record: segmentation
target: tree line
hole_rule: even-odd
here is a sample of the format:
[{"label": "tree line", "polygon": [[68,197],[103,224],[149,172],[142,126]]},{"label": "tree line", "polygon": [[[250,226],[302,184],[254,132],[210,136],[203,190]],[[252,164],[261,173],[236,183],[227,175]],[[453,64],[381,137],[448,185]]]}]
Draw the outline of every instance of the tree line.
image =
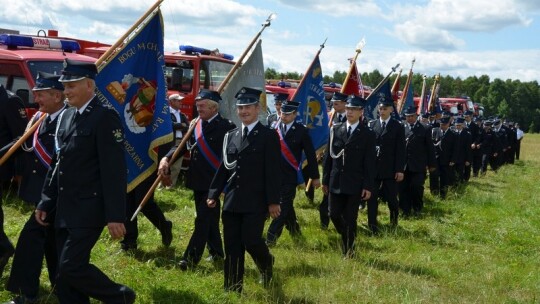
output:
[{"label": "tree line", "polygon": [[[511,79],[503,80],[496,78],[492,80],[488,75],[476,76],[470,76],[464,79],[447,75],[440,77],[440,84],[439,97],[446,97],[469,96],[474,102],[482,104],[485,108],[484,113],[485,117],[495,116],[519,123],[522,130],[531,133],[540,133],[540,87],[538,81],[523,82]],[[362,83],[373,88],[385,77],[378,69],[371,72],[365,72],[361,74]],[[298,80],[302,78],[302,74],[295,72],[278,73],[275,69],[267,68],[265,72],[266,79],[293,79]],[[343,83],[347,73],[346,71],[335,71],[331,76],[326,74],[323,78],[326,83]],[[415,95],[420,95],[421,91],[423,78],[422,74],[413,74],[412,84]],[[400,78],[401,90],[406,82],[407,74],[404,70]],[[433,81],[433,75],[427,78],[427,88],[431,88]],[[391,85],[395,81],[397,74],[390,77]]]}]

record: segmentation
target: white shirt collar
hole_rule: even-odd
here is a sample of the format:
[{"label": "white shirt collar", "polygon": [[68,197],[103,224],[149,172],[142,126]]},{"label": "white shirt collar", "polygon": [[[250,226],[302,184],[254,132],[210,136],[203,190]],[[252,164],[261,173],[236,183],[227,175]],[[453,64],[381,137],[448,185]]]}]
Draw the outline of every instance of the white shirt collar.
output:
[{"label": "white shirt collar", "polygon": [[95,94],[80,108],[76,110],[80,113],[78,114],[83,114],[85,110],[89,104],[93,99],[96,95]]}]

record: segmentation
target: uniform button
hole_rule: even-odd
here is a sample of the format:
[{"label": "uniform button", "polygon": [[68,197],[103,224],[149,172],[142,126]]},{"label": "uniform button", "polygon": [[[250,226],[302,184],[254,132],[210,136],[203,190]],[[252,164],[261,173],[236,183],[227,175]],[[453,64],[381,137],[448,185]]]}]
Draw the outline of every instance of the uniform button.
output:
[{"label": "uniform button", "polygon": [[60,173],[58,174],[63,175],[63,172],[61,171],[58,172]]},{"label": "uniform button", "polygon": [[33,170],[32,173],[36,173],[36,170]]},{"label": "uniform button", "polygon": [[240,188],[239,184],[238,186],[237,184],[236,188]]},{"label": "uniform button", "polygon": [[60,187],[59,190],[62,191],[63,191],[63,187]]},{"label": "uniform button", "polygon": [[36,164],[38,161],[37,159],[34,160]]},{"label": "uniform button", "polygon": [[238,169],[240,169],[240,166],[237,166]]},{"label": "uniform button", "polygon": [[95,196],[97,196],[97,193],[95,192],[92,194]]},{"label": "uniform button", "polygon": [[241,156],[239,156],[238,159],[241,159]]},{"label": "uniform button", "polygon": [[59,158],[64,159],[64,157],[62,156]]}]

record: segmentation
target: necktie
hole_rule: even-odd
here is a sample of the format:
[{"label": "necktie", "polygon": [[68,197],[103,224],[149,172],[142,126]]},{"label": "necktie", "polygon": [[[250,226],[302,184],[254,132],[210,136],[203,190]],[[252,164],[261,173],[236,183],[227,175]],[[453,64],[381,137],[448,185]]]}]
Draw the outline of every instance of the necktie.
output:
[{"label": "necktie", "polygon": [[209,122],[207,121],[202,121],[202,128],[203,130],[206,129],[207,125],[208,127]]},{"label": "necktie", "polygon": [[243,133],[242,140],[243,141],[247,138],[249,131],[247,126],[246,125],[243,129]]},{"label": "necktie", "polygon": [[41,130],[46,130],[51,121],[51,117],[50,116],[46,116],[48,117],[43,121],[41,128]]},{"label": "necktie", "polygon": [[81,114],[80,115],[79,111],[76,111],[75,115],[74,116],[73,122],[75,122],[80,118]]},{"label": "necktie", "polygon": [[285,124],[281,123],[281,130],[283,135],[285,135],[287,131],[287,128]]},{"label": "necktie", "polygon": [[384,131],[386,127],[386,123],[384,120],[382,123],[382,131]]},{"label": "necktie", "polygon": [[350,125],[348,128],[347,134],[347,138],[349,138],[352,132],[352,128]]}]

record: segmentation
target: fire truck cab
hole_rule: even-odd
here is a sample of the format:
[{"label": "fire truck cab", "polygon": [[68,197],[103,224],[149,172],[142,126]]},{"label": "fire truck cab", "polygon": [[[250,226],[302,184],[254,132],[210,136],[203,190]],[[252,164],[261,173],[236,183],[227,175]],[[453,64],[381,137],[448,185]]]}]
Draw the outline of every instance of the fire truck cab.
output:
[{"label": "fire truck cab", "polygon": [[[168,91],[168,95],[177,93],[184,97],[182,101],[181,110],[190,120],[197,116],[195,104],[195,98],[198,94],[199,90],[203,88],[213,90],[217,90],[234,65],[233,56],[231,55],[220,53],[216,50],[212,50],[186,45],[180,45],[180,52],[165,52],[166,76]],[[102,46],[98,47],[90,47],[82,49],[80,53],[96,58],[98,58],[106,52],[110,46]]]},{"label": "fire truck cab", "polygon": [[[65,39],[52,38],[45,36],[34,36],[15,34],[0,34],[0,84],[20,97],[27,108],[34,108],[34,97],[31,91],[35,84],[35,80],[38,71],[54,74],[60,74],[63,68],[63,63],[65,58],[82,61],[95,62],[94,58],[82,55],[76,53],[80,48],[79,42],[73,40]],[[29,110],[29,114],[33,114],[34,111]]]},{"label": "fire truck cab", "polygon": [[453,114],[463,114],[464,112],[469,110],[474,112],[475,115],[478,115],[478,109],[474,107],[474,103],[472,101],[469,97],[448,97],[444,98],[438,98],[443,111],[447,111]]}]

